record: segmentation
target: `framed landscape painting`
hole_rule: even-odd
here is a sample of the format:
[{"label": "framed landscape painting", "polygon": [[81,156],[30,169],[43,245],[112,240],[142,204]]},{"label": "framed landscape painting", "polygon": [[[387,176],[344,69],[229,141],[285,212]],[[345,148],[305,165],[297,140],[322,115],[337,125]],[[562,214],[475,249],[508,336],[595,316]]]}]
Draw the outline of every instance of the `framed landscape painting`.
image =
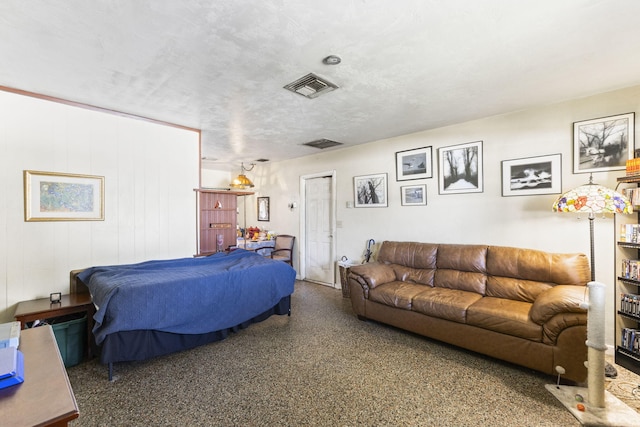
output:
[{"label": "framed landscape painting", "polygon": [[558,194],[562,192],[561,174],[561,154],[555,154],[543,156],[502,161],[502,196],[518,196],[551,194]]},{"label": "framed landscape painting", "polygon": [[401,206],[423,206],[427,204],[426,193],[426,185],[422,184],[423,185],[401,186]]},{"label": "framed landscape painting", "polygon": [[387,173],[382,173],[380,174],[366,175],[354,177],[354,191],[355,207],[387,207],[388,203],[387,198]]},{"label": "framed landscape painting", "polygon": [[24,207],[25,221],[70,221],[93,220],[104,220],[104,177],[98,176],[24,170]]},{"label": "framed landscape painting", "polygon": [[429,146],[415,149],[396,152],[396,181],[421,179],[426,178],[432,178],[433,174],[432,169],[432,147]]},{"label": "framed landscape painting", "polygon": [[635,145],[634,125],[635,113],[628,113],[619,115],[577,122],[573,123],[573,147],[574,173],[589,173],[602,171],[625,170],[626,166],[626,161],[634,157]]},{"label": "framed landscape painting", "polygon": [[483,192],[483,164],[482,141],[474,142],[439,148],[439,194],[445,194],[472,193]]}]

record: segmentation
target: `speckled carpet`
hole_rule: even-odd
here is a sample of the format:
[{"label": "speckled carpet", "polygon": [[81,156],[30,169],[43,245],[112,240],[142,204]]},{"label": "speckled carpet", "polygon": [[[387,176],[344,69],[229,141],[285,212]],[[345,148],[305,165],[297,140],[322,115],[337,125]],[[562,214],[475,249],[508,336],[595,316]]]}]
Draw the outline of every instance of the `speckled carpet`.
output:
[{"label": "speckled carpet", "polygon": [[[114,382],[107,381],[107,368],[95,359],[67,369],[81,415],[71,426],[493,426],[577,426],[579,422],[543,387],[556,379],[376,323],[357,320],[351,309],[350,300],[342,297],[341,291],[299,280],[292,300],[293,316],[275,316],[232,335],[225,340],[188,351],[143,362],[115,364]],[[629,395],[631,403],[636,403],[631,391],[639,383],[618,367],[619,379],[607,381],[610,390]]]}]

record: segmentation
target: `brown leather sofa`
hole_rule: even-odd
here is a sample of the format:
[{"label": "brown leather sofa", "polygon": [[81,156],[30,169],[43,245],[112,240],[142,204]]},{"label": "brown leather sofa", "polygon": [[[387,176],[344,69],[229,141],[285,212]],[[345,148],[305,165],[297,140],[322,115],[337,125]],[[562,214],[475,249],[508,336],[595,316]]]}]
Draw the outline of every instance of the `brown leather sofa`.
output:
[{"label": "brown leather sofa", "polygon": [[579,305],[587,296],[586,285],[590,279],[589,261],[584,254],[557,254],[528,249],[481,245],[438,244],[384,241],[381,245],[376,262],[350,267],[349,272],[350,295],[353,309],[359,318],[378,321],[457,346],[552,375],[556,374],[555,366],[562,366],[567,373],[562,377],[577,382],[585,381],[587,375],[584,363],[587,359],[586,335],[587,313]]}]

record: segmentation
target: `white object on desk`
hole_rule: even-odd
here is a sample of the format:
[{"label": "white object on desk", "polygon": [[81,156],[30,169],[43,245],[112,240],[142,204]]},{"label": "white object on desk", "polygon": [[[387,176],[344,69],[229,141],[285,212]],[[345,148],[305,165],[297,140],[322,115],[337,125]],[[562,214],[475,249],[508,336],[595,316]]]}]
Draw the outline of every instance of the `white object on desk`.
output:
[{"label": "white object on desk", "polygon": [[0,349],[7,347],[13,347],[17,348],[19,344],[20,333],[21,325],[19,321],[11,321],[13,322],[4,323],[0,324]]}]

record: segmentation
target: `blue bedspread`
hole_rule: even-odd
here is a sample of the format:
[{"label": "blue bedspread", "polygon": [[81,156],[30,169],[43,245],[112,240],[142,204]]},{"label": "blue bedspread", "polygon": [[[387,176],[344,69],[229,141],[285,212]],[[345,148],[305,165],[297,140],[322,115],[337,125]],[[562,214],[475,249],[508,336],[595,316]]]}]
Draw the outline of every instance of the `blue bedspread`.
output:
[{"label": "blue bedspread", "polygon": [[207,257],[151,261],[136,264],[95,267],[90,268],[79,274],[79,278],[88,286],[97,309],[93,331],[97,344],[101,343],[108,334],[120,331],[148,329],[185,334],[197,334],[216,331],[238,325],[268,310],[294,291],[295,270],[286,263],[269,259],[250,251],[236,250],[229,253],[220,253]]}]

